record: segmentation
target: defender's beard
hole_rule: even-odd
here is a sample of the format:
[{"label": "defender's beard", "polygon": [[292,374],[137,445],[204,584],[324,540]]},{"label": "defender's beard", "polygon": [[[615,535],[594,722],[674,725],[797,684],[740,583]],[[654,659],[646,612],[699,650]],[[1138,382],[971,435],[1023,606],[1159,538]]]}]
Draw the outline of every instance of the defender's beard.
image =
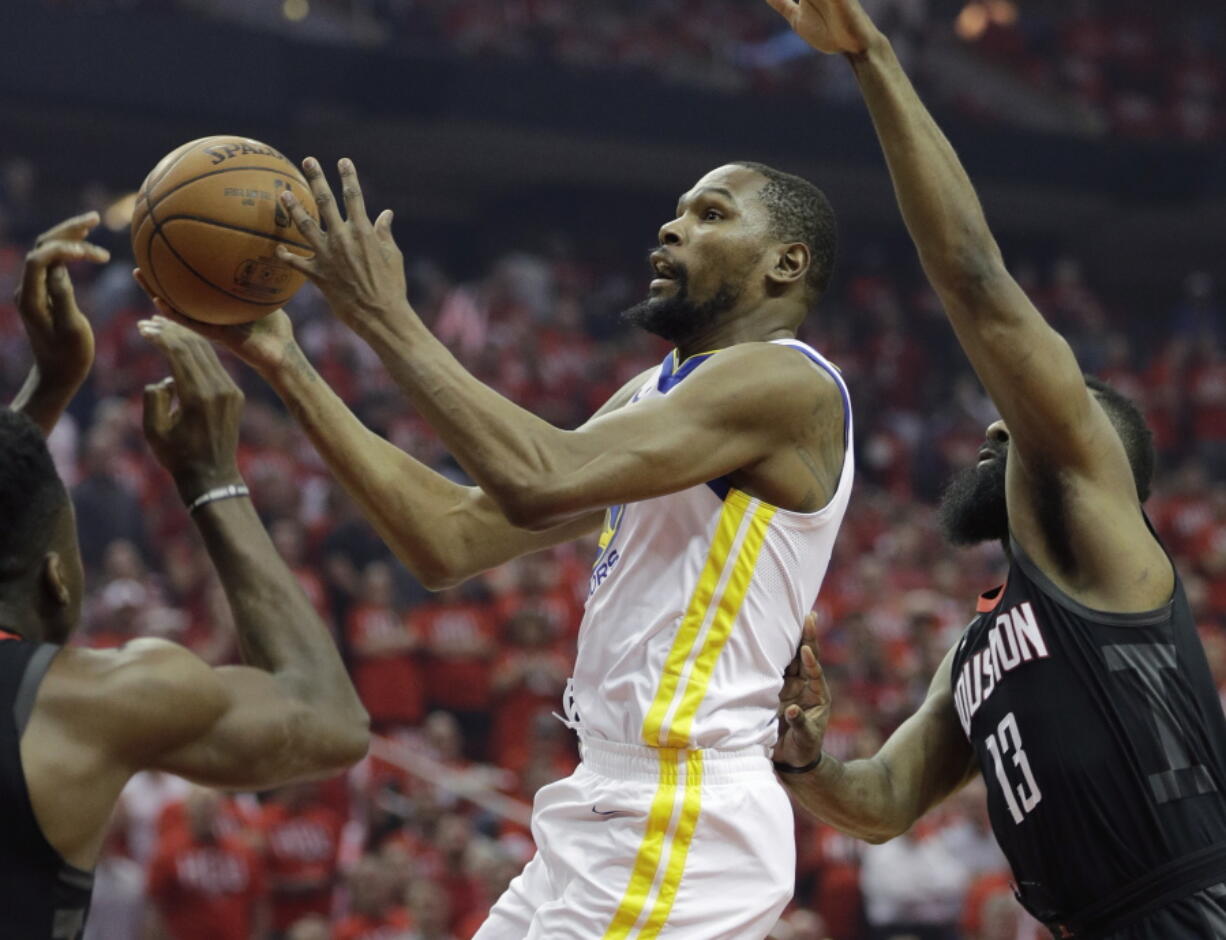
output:
[{"label": "defender's beard", "polygon": [[942,494],[938,509],[939,524],[945,538],[953,545],[970,546],[987,541],[1005,541],[1009,535],[1006,489],[1006,474],[1007,452],[1002,449],[991,460],[959,471],[953,476]]},{"label": "defender's beard", "polygon": [[622,313],[623,319],[678,346],[699,335],[726,313],[735,307],[740,298],[741,288],[730,282],[724,282],[712,298],[700,304],[695,303],[688,297],[688,273],[683,265],[677,265],[674,269],[675,288],[670,296],[647,298]]}]

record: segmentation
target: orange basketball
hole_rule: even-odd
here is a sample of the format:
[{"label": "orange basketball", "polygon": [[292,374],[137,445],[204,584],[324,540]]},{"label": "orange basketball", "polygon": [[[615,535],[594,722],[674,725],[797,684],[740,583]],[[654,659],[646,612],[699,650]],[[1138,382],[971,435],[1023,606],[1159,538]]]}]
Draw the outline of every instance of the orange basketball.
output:
[{"label": "orange basketball", "polygon": [[303,276],[277,259],[276,246],[281,243],[295,253],[309,257],[311,250],[279,198],[289,188],[312,216],[319,219],[315,202],[302,174],[292,162],[270,146],[244,137],[212,136],[186,143],[163,158],[145,179],[138,196],[131,227],[132,244],[137,263],[158,295],[181,313],[198,320],[222,325],[254,321],[286,303],[303,283]]}]

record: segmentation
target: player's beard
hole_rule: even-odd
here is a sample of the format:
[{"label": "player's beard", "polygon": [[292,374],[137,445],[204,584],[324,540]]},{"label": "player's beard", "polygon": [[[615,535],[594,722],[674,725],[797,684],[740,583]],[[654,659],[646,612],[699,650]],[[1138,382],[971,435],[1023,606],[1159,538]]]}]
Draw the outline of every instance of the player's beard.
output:
[{"label": "player's beard", "polygon": [[942,494],[938,509],[939,524],[945,538],[953,545],[970,546],[987,541],[1006,541],[1009,535],[1006,490],[1007,446],[992,447],[994,458],[960,470],[952,477]]},{"label": "player's beard", "polygon": [[699,335],[737,305],[742,289],[731,281],[723,282],[713,297],[701,303],[694,303],[688,295],[688,271],[683,264],[673,264],[674,290],[670,296],[648,298],[622,312],[623,319],[678,346]]}]

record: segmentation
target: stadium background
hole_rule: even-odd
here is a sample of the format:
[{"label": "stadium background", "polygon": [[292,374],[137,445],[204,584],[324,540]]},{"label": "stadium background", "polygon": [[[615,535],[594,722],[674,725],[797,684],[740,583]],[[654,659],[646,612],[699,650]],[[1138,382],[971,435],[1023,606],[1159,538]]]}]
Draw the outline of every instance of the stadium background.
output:
[{"label": "stadium background", "polygon": [[[133,327],[150,309],[129,281],[125,226],[133,190],[162,153],[197,135],[238,132],[270,141],[292,157],[355,158],[373,207],[393,206],[417,309],[480,378],[556,423],[572,427],[665,350],[656,340],[626,330],[615,315],[646,291],[646,255],[676,196],[706,169],[732,158],[760,159],[808,176],[826,189],[840,215],[844,248],[834,286],[801,335],[844,367],[857,413],[859,480],[818,609],[835,710],[826,747],[843,758],[869,754],[920,701],[932,671],[1001,567],[997,550],[953,553],[938,541],[931,506],[948,471],[971,461],[992,415],[913,259],[867,118],[843,61],[807,54],[756,0],[269,0],[7,0],[0,22],[0,297],[8,298],[34,234],[64,215],[97,207],[107,220],[99,239],[118,255],[106,270],[77,272],[80,296],[99,337],[96,369],[51,442],[76,504],[90,588],[79,642],[107,646],[147,632],[179,639],[216,664],[236,656],[225,603],[197,538],[140,436],[139,389],[164,371]],[[532,849],[524,820],[533,791],[574,766],[571,736],[551,715],[568,672],[592,546],[578,545],[522,560],[436,596],[416,585],[364,524],[266,387],[235,366],[248,398],[241,458],[257,507],[306,590],[335,631],[382,736],[371,758],[342,780],[265,795],[220,798],[145,774],[126,795],[100,868],[90,938],[345,938],[465,938]],[[1226,327],[1218,283],[1226,250],[1226,12],[1207,0],[881,0],[865,2],[887,27],[977,182],[1013,270],[1086,366],[1140,400],[1157,435],[1162,467],[1150,513],[1177,559],[1216,674],[1226,684]],[[772,934],[780,940],[887,938],[897,922],[930,924],[929,937],[1005,940],[1037,935],[1019,914],[973,787],[891,844],[867,847],[814,822],[800,822],[796,904]],[[290,308],[311,359],[366,423],[445,474],[461,475],[364,346],[337,324],[308,286]],[[0,304],[0,393],[11,399],[29,364],[16,311]]]}]

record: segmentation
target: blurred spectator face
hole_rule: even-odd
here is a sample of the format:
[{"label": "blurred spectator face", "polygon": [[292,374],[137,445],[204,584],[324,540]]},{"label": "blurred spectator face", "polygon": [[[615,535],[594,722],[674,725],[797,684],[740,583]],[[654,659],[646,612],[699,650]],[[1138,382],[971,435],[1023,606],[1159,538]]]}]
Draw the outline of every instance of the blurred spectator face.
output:
[{"label": "blurred spectator face", "polygon": [[1018,936],[1019,922],[1019,908],[1013,897],[1008,892],[1001,892],[988,899],[983,905],[982,928],[977,940],[1014,940]]},{"label": "blurred spectator face", "polygon": [[216,838],[218,817],[220,808],[220,795],[214,791],[199,787],[191,791],[185,800],[185,809],[189,828],[195,841],[211,844]]},{"label": "blurred spectator face", "polygon": [[766,275],[776,260],[768,210],[758,195],[765,182],[761,174],[747,167],[728,165],[709,172],[680,200],[678,216],[659,229],[660,250],[653,255],[653,274],[648,298],[626,311],[623,318],[679,346],[745,310],[755,309],[765,299]]},{"label": "blurred spectator face", "polygon": [[362,577],[361,594],[362,602],[372,607],[391,607],[393,596],[393,579],[391,569],[385,562],[373,562],[364,569]]},{"label": "blurred spectator face", "polygon": [[103,559],[103,567],[106,579],[112,581],[122,579],[140,581],[146,574],[144,563],[132,543],[124,538],[110,543],[106,548]]},{"label": "blurred spectator face", "polygon": [[513,617],[509,625],[510,642],[515,646],[531,649],[540,648],[548,644],[549,636],[549,622],[547,618],[537,612],[525,611]]},{"label": "blurred spectator face", "polygon": [[381,915],[390,904],[393,897],[393,883],[385,862],[374,856],[367,855],[359,862],[350,873],[348,881],[351,906],[354,912],[373,917]]},{"label": "blurred spectator face", "polygon": [[437,711],[430,714],[425,721],[424,729],[427,740],[441,759],[457,759],[463,750],[462,732],[457,721],[450,713]]},{"label": "blurred spectator face", "polygon": [[327,921],[321,917],[314,915],[297,922],[291,927],[286,936],[286,940],[331,940],[331,931]]},{"label": "blurred spectator face", "polygon": [[421,879],[410,884],[407,896],[407,901],[415,928],[425,940],[447,936],[447,929],[450,916],[450,906],[445,888],[429,880]]},{"label": "blurred spectator face", "polygon": [[434,841],[435,846],[442,854],[450,856],[457,856],[463,854],[472,835],[471,825],[467,817],[454,814],[448,814],[439,821]]},{"label": "blurred spectator face", "polygon": [[800,909],[793,912],[785,919],[792,932],[791,934],[792,940],[824,940],[827,936],[825,925],[820,915],[813,911]]},{"label": "blurred spectator face", "polygon": [[289,567],[293,568],[301,565],[303,550],[303,537],[301,525],[293,518],[281,518],[273,523],[270,530],[272,539],[278,552]]}]

